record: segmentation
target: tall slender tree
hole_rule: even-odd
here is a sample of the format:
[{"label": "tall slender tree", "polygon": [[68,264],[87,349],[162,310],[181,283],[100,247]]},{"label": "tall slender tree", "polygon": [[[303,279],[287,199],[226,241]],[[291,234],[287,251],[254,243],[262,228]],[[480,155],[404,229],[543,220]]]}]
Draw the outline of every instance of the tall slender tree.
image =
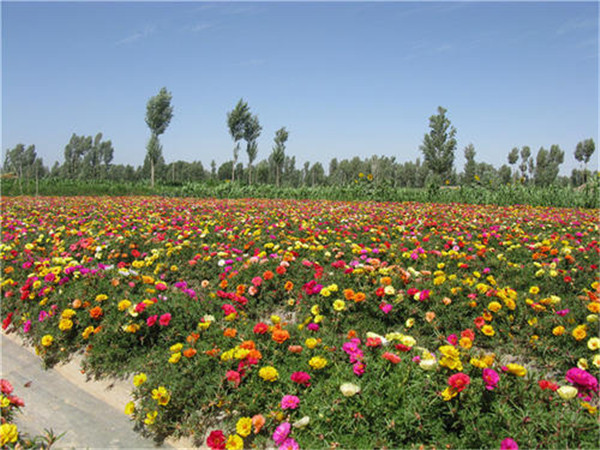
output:
[{"label": "tall slender tree", "polygon": [[227,114],[227,123],[230,134],[234,142],[233,159],[231,181],[235,181],[235,169],[239,155],[240,146],[238,142],[244,138],[246,125],[251,117],[251,114],[247,103],[240,99],[232,111]]},{"label": "tall slender tree", "polygon": [[424,136],[423,143],[420,148],[423,154],[425,163],[429,170],[439,177],[441,182],[451,176],[455,157],[454,155],[457,143],[455,138],[456,130],[451,124],[446,115],[447,110],[439,105],[437,115],[432,115],[429,119],[430,132]]},{"label": "tall slender tree", "polygon": [[595,144],[593,139],[587,139],[578,143],[575,150],[575,159],[580,162],[583,162],[585,166],[584,169],[584,183],[588,182],[587,181],[587,165],[592,155],[595,151]]},{"label": "tall slender tree", "polygon": [[151,132],[151,137],[147,146],[147,158],[150,162],[151,178],[151,186],[154,187],[155,181],[155,166],[159,161],[162,156],[162,147],[159,141],[159,136],[165,132],[173,116],[173,108],[171,105],[172,95],[164,86],[156,96],[150,98],[147,104],[145,121]]},{"label": "tall slender tree", "polygon": [[285,144],[289,136],[289,132],[283,127],[276,131],[274,142],[275,144],[272,151],[272,158],[275,165],[276,175],[276,185],[279,186],[280,184],[280,177],[283,166],[285,159]]},{"label": "tall slender tree", "polygon": [[256,115],[249,116],[245,125],[244,134],[244,139],[247,143],[246,151],[248,156],[248,174],[249,184],[252,185],[252,166],[253,162],[256,158],[258,149],[256,141],[260,135],[262,128]]}]

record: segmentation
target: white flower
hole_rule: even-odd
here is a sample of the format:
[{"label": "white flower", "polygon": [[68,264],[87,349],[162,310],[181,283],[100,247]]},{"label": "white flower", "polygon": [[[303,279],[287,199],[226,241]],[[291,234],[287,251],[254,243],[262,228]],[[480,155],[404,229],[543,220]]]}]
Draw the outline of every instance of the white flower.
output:
[{"label": "white flower", "polygon": [[302,428],[306,427],[309,423],[310,421],[310,417],[308,416],[304,416],[299,420],[292,424],[294,425],[291,425],[295,428]]},{"label": "white flower", "polygon": [[576,387],[570,386],[562,386],[555,392],[563,399],[568,400],[573,398],[577,395],[578,391]]},{"label": "white flower", "polygon": [[352,383],[344,383],[340,386],[340,390],[343,395],[347,397],[350,397],[360,392],[360,387]]},{"label": "white flower", "polygon": [[423,369],[424,370],[433,370],[437,365],[437,361],[434,359],[422,359],[419,363],[419,367]]}]

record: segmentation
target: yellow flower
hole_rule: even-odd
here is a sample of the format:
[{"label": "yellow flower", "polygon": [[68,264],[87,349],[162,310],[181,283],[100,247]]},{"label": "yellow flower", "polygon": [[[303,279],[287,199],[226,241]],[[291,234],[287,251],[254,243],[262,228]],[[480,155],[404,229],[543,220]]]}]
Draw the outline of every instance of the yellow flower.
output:
[{"label": "yellow flower", "polygon": [[529,290],[529,293],[533,295],[534,295],[538,294],[540,289],[539,288],[538,286],[531,286]]},{"label": "yellow flower", "polygon": [[5,423],[0,426],[0,446],[4,446],[8,443],[13,443],[17,442],[18,436],[18,430],[16,425],[7,423]]},{"label": "yellow flower", "polygon": [[483,360],[476,358],[471,358],[470,363],[473,366],[481,369],[488,368],[488,366]]},{"label": "yellow flower", "polygon": [[559,336],[563,335],[565,331],[565,327],[561,325],[562,326],[558,326],[554,327],[552,331],[553,335],[558,336]]},{"label": "yellow flower", "polygon": [[457,396],[458,392],[454,389],[450,387],[446,387],[441,393],[441,395],[444,401],[448,401]]},{"label": "yellow flower", "polygon": [[316,315],[313,320],[314,320],[315,323],[321,323],[324,318],[324,316],[323,316],[319,314],[320,315]]},{"label": "yellow flower", "polygon": [[270,366],[264,366],[266,367],[262,367],[259,371],[259,376],[265,381],[273,382],[277,380],[278,378],[278,372],[274,367]]},{"label": "yellow flower", "polygon": [[314,357],[309,360],[309,364],[313,369],[318,370],[319,370],[325,367],[328,363],[328,361],[324,358],[317,356],[315,357]]},{"label": "yellow flower", "polygon": [[582,402],[581,405],[584,408],[591,414],[593,415],[597,414],[598,410],[598,408],[594,406],[593,406],[587,402]]},{"label": "yellow flower", "polygon": [[410,328],[414,325],[415,321],[415,319],[414,318],[410,318],[406,320],[405,324],[406,328]]},{"label": "yellow flower", "polygon": [[595,354],[592,360],[593,365],[598,368],[600,368],[600,354]]},{"label": "yellow flower", "polygon": [[146,414],[146,418],[144,419],[144,423],[147,425],[153,425],[158,414],[158,411],[151,411],[153,412],[149,412]]},{"label": "yellow flower", "polygon": [[323,288],[320,292],[320,294],[324,297],[329,297],[331,295],[331,291],[327,288]]},{"label": "yellow flower", "polygon": [[61,318],[65,319],[69,319],[75,315],[77,313],[72,309],[66,308],[68,309],[63,310],[62,315],[61,313]]},{"label": "yellow flower", "polygon": [[507,372],[508,372],[517,376],[524,377],[527,373],[527,372],[526,368],[518,364],[510,363],[506,365]]},{"label": "yellow flower", "polygon": [[90,335],[94,332],[94,327],[90,325],[91,326],[86,327],[84,331],[82,332],[82,336],[84,339],[88,339]]},{"label": "yellow flower", "polygon": [[588,368],[588,363],[587,359],[583,358],[579,358],[578,362],[577,363],[577,367],[583,370],[587,370]]},{"label": "yellow flower", "polygon": [[99,302],[106,300],[108,297],[107,295],[103,294],[98,294],[95,299],[98,303]]},{"label": "yellow flower", "polygon": [[502,306],[499,302],[495,301],[493,301],[489,303],[488,308],[491,311],[495,313],[500,310]]},{"label": "yellow flower", "polygon": [[250,350],[242,348],[237,348],[237,346],[234,350],[234,358],[240,360],[245,358],[250,352]]},{"label": "yellow flower", "polygon": [[137,387],[141,385],[147,381],[147,375],[144,373],[140,373],[136,375],[134,375],[133,380],[133,385]]},{"label": "yellow flower", "polygon": [[345,310],[346,309],[346,305],[344,301],[340,299],[333,301],[333,306],[334,310],[340,312]]},{"label": "yellow flower", "polygon": [[7,408],[10,404],[10,400],[6,397],[4,395],[0,395],[0,407],[5,408]]},{"label": "yellow flower", "polygon": [[169,363],[174,364],[178,363],[180,361],[182,354],[179,352],[175,353],[173,353],[170,357],[168,361]]},{"label": "yellow flower", "polygon": [[226,449],[229,450],[242,450],[244,447],[243,439],[238,435],[236,434],[234,435],[230,435],[226,443]]},{"label": "yellow flower", "polygon": [[165,406],[169,403],[170,399],[170,395],[169,393],[164,386],[160,386],[156,389],[152,389],[152,398],[157,401],[158,405]]},{"label": "yellow flower", "polygon": [[272,323],[276,325],[277,324],[281,322],[281,318],[277,315],[271,315],[270,319]]},{"label": "yellow flower", "polygon": [[124,311],[128,309],[132,304],[130,300],[124,299],[125,300],[121,300],[118,304],[118,310],[120,311]]},{"label": "yellow flower", "polygon": [[572,332],[572,336],[576,339],[574,340],[580,341],[584,339],[587,335],[586,329],[586,325],[578,325]]},{"label": "yellow flower", "polygon": [[316,315],[317,315],[321,312],[320,311],[319,305],[316,304],[312,306],[310,312],[311,310],[311,314]]},{"label": "yellow flower", "polygon": [[252,428],[252,418],[248,417],[243,417],[238,420],[238,421],[236,425],[236,433],[242,437],[246,437],[251,434]]},{"label": "yellow flower", "polygon": [[61,319],[59,322],[59,329],[62,331],[66,331],[70,330],[73,326],[73,322],[69,319]]},{"label": "yellow flower", "polygon": [[461,348],[468,349],[472,347],[472,340],[467,337],[464,337],[459,340],[459,344]]},{"label": "yellow flower", "polygon": [[125,406],[125,407],[124,411],[126,415],[130,415],[134,413],[135,409],[135,405],[133,401],[129,401]]},{"label": "yellow flower", "polygon": [[182,343],[179,343],[175,344],[170,347],[170,351],[171,353],[175,353],[180,352],[183,347],[183,345]]},{"label": "yellow flower", "polygon": [[54,339],[53,336],[49,335],[46,335],[42,337],[41,342],[42,346],[47,347],[48,347],[51,345],[52,345]]},{"label": "yellow flower", "polygon": [[482,333],[486,335],[486,336],[490,336],[490,337],[495,335],[495,331],[491,325],[484,325],[481,329]]},{"label": "yellow flower", "polygon": [[307,340],[306,338],[305,345],[310,349],[314,349],[318,344],[318,340],[314,338],[308,338]]}]

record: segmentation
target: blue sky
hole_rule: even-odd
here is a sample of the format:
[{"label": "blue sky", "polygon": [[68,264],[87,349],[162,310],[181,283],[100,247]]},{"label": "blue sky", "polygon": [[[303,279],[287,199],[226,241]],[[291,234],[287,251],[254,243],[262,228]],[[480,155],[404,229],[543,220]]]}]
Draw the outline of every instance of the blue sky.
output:
[{"label": "blue sky", "polygon": [[[165,160],[201,160],[207,169],[212,158],[219,164],[231,159],[233,144],[226,125],[226,115],[242,97],[264,126],[258,142],[258,161],[268,157],[276,130],[285,125],[290,132],[286,153],[296,156],[297,168],[307,161],[320,161],[327,167],[331,158],[378,155],[395,156],[399,162],[420,158],[419,146],[428,128],[428,119],[441,104],[457,131],[456,167],[462,171],[464,146],[473,142],[478,159],[500,167],[512,147],[529,145],[535,154],[539,148],[558,143],[565,152],[564,175],[577,165],[572,153],[578,141],[592,137],[598,146],[598,3],[478,2],[407,2],[199,3],[81,2],[59,3],[2,3],[2,151],[19,143],[34,144],[47,165],[63,160],[63,151],[72,133],[89,136],[101,132],[115,147],[114,163],[142,164],[149,132],[144,120],[147,100],[165,86],[173,94],[174,119],[161,139]],[[243,151],[239,157],[245,165],[248,156]]]}]

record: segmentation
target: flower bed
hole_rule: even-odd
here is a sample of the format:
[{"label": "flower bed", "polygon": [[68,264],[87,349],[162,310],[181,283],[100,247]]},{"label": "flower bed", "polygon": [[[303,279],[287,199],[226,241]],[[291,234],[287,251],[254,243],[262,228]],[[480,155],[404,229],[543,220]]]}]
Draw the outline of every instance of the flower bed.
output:
[{"label": "flower bed", "polygon": [[75,352],[85,352],[84,368],[91,377],[134,375],[133,398],[124,408],[143,432],[161,440],[168,436],[190,436],[214,448],[271,447],[294,448],[451,447],[596,447],[599,352],[598,210],[400,203],[251,200],[204,200],[131,197],[127,198],[23,198],[2,200],[3,329],[23,334],[49,366],[68,358]]}]

